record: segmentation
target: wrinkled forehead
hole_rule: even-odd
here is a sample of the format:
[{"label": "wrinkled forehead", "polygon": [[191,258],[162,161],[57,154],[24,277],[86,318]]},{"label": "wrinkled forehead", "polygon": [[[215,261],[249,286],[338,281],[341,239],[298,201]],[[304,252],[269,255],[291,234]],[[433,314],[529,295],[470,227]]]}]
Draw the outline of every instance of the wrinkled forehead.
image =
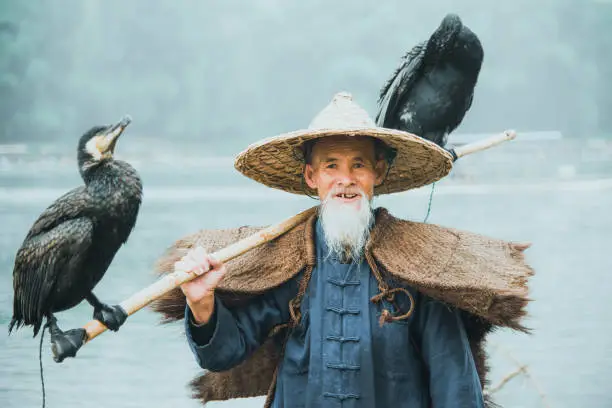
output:
[{"label": "wrinkled forehead", "polygon": [[359,157],[365,160],[370,160],[374,161],[376,156],[375,139],[368,137],[333,136],[315,140],[311,144],[306,152],[310,162],[320,161],[330,157],[339,158],[354,158]]}]

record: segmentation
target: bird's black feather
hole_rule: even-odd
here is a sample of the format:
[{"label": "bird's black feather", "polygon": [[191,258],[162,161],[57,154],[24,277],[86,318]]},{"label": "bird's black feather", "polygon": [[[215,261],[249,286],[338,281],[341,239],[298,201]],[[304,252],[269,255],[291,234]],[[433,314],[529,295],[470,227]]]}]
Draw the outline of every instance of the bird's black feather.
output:
[{"label": "bird's black feather", "polygon": [[74,219],[67,219],[45,231],[26,240],[17,254],[14,272],[15,279],[14,286],[14,316],[9,329],[18,328],[22,325],[32,325],[36,336],[41,326],[46,310],[54,307],[53,301],[56,296],[50,296],[57,289],[56,282],[60,280],[76,280],[79,276],[72,276],[73,271],[77,271],[83,262],[93,238],[93,223],[87,218],[82,217]]},{"label": "bird's black feather", "polygon": [[[14,295],[12,320],[9,325],[9,332],[24,325],[33,326],[34,336],[38,334],[44,318],[50,319],[53,313],[72,308],[85,299],[94,299],[92,291],[104,275],[119,249],[127,240],[135,224],[141,204],[142,188],[141,180],[135,169],[126,162],[115,160],[107,150],[98,154],[91,150],[98,147],[105,131],[108,136],[121,125],[125,127],[129,122],[122,121],[118,125],[93,127],[79,139],[77,158],[80,172],[85,184],[64,194],[45,209],[32,225],[15,257],[13,276]],[[96,300],[94,310],[103,309],[108,306]],[[116,138],[110,145],[113,149]]]},{"label": "bird's black feather", "polygon": [[444,147],[448,134],[454,131],[461,123],[472,104],[475,88],[483,61],[484,53],[480,40],[455,14],[448,14],[427,41],[420,42],[404,55],[400,64],[383,86],[379,94],[376,122],[378,126],[406,131],[422,137]]},{"label": "bird's black feather", "polygon": [[[418,79],[422,73],[426,42],[422,42],[414,47],[403,56],[400,64],[383,87],[380,92],[378,101],[379,105],[379,110],[375,119],[378,125],[384,127],[391,127],[392,116],[398,111],[398,104],[402,103],[401,97],[407,93]],[[412,129],[413,133],[417,129]]]},{"label": "bird's black feather", "polygon": [[74,219],[81,216],[87,216],[87,213],[94,213],[94,206],[90,195],[88,194],[85,186],[81,186],[71,190],[60,197],[43,211],[32,226],[26,237],[26,241],[31,238],[43,232],[48,231],[65,221]]}]

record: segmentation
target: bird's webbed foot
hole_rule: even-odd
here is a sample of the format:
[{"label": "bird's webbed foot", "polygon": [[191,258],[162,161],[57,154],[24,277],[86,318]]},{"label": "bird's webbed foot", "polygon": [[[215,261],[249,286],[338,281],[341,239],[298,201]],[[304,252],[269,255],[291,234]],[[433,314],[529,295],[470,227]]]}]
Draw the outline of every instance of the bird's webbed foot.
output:
[{"label": "bird's webbed foot", "polygon": [[93,317],[103,323],[108,329],[116,332],[121,326],[127,318],[127,314],[123,308],[119,305],[114,305],[112,306],[104,304],[101,304],[101,306],[95,309]]},{"label": "bird's webbed foot", "polygon": [[94,308],[93,318],[101,322],[110,330],[116,332],[126,320],[128,316],[126,311],[119,305],[108,305],[101,302],[91,293],[87,298],[89,302]]},{"label": "bird's webbed foot", "polygon": [[48,319],[47,323],[51,337],[51,347],[54,361],[60,363],[67,357],[74,357],[84,342],[86,337],[86,331],[82,328],[69,330],[64,332],[58,327],[56,318],[52,315]]}]

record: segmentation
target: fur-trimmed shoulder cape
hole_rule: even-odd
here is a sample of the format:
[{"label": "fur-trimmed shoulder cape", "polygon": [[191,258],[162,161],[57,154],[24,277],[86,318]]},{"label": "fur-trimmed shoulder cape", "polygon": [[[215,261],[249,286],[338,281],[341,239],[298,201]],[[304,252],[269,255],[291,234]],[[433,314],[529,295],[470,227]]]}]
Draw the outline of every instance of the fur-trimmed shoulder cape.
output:
[{"label": "fur-trimmed shoulder cape", "polygon": [[[523,251],[530,245],[509,242],[455,229],[394,218],[385,208],[378,208],[376,212],[376,221],[366,248],[373,263],[388,276],[408,284],[427,295],[461,309],[480,378],[484,388],[488,370],[484,346],[485,337],[495,326],[528,332],[522,322],[529,300],[527,282],[534,272],[525,261]],[[253,297],[279,285],[315,263],[314,233],[315,209],[308,219],[280,237],[227,262],[228,272],[216,290],[217,296],[230,308],[239,307]],[[206,372],[190,382],[195,396],[203,402],[236,398],[270,395],[275,371],[280,358],[285,333],[281,330],[272,332],[263,345],[241,364],[232,369],[220,373]],[[211,253],[258,231],[264,227],[241,227],[227,230],[203,230],[177,241],[158,260],[157,269],[160,274],[172,273],[174,265],[190,248],[199,245]],[[162,322],[167,323],[183,319],[186,303],[183,293],[177,288],[154,302],[151,307],[162,316]]]}]

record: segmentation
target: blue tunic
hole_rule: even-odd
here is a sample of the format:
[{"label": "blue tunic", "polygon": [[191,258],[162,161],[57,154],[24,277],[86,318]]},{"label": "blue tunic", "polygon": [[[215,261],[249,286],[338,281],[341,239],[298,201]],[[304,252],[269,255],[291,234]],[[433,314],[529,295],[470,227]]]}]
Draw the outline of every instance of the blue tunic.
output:
[{"label": "blue tunic", "polygon": [[[317,265],[314,269],[301,305],[302,321],[290,334],[279,370],[272,406],[277,408],[326,407],[352,408],[365,407],[429,408],[472,407],[484,407],[482,389],[459,312],[406,286],[416,301],[414,313],[407,319],[379,325],[379,317],[383,307],[399,315],[408,311],[410,304],[408,297],[400,293],[396,294],[395,307],[386,302],[372,303],[369,298],[379,293],[378,284],[366,261],[359,264],[342,264],[337,259],[328,256],[320,224],[316,222]],[[200,366],[211,371],[224,371],[244,361],[265,339],[272,327],[289,321],[289,301],[297,295],[299,276],[261,296],[245,308],[229,310],[216,298],[213,316],[207,325],[194,326],[192,314],[187,306],[185,324],[188,342]]]}]

